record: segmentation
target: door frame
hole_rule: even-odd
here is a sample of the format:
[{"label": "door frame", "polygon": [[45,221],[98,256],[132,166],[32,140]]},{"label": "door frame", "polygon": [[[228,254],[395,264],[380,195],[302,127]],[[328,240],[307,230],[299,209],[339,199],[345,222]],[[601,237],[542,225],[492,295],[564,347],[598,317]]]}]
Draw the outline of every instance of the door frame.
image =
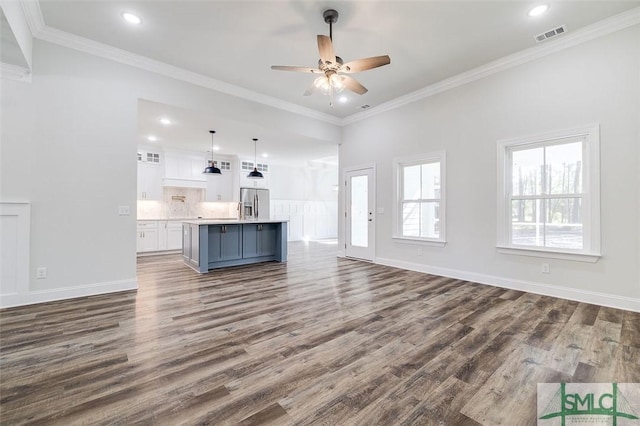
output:
[{"label": "door frame", "polygon": [[348,257],[346,252],[347,242],[347,233],[348,221],[347,212],[348,208],[347,203],[348,196],[347,191],[347,173],[370,169],[372,172],[372,199],[373,225],[369,237],[369,241],[372,246],[372,259],[351,258],[375,263],[376,255],[376,243],[377,213],[377,200],[376,193],[377,188],[376,184],[377,178],[376,167],[376,163],[369,163],[357,166],[345,167],[342,171],[342,180],[345,184],[342,186],[343,192],[342,201],[343,205],[342,212],[343,234],[343,245],[342,252],[344,253],[344,257]]}]

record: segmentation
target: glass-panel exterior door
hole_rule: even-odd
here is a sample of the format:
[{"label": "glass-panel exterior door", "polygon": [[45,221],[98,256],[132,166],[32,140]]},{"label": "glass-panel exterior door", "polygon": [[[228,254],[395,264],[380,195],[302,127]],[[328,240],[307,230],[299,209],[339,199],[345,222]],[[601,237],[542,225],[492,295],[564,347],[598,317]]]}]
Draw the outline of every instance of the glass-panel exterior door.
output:
[{"label": "glass-panel exterior door", "polygon": [[345,172],[346,184],[346,197],[345,252],[346,256],[372,261],[374,260],[375,247],[374,234],[375,230],[374,199],[374,177],[373,168],[364,168],[366,169],[354,170]]}]

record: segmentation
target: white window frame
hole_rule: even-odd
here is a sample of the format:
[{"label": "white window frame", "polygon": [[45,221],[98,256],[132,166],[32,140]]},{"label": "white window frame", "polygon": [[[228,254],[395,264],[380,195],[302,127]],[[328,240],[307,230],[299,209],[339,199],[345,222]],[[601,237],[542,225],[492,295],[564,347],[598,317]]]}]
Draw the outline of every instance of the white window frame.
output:
[{"label": "white window frame", "polygon": [[[595,263],[601,256],[600,215],[600,140],[599,123],[585,126],[498,141],[497,156],[497,247],[499,253],[578,261]],[[540,146],[548,146],[559,143],[561,139],[580,138],[583,142],[583,215],[583,248],[578,250],[559,248],[520,246],[511,243],[511,187],[512,183],[511,162],[511,150],[515,147],[529,146],[533,148]]]},{"label": "white window frame", "polygon": [[[446,243],[446,154],[444,150],[401,158],[394,158],[393,163],[394,186],[393,199],[394,203],[393,214],[393,231],[392,238],[402,242],[433,246],[440,247],[444,247]],[[402,235],[403,224],[402,221],[403,167],[429,163],[440,163],[440,176],[439,223],[439,238],[407,236]]]}]

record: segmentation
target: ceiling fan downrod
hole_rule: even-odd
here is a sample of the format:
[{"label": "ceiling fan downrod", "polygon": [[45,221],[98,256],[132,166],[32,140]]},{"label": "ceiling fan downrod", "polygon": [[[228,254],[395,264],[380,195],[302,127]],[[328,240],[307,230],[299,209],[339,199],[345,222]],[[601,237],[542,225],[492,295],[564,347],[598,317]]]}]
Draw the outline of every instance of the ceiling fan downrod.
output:
[{"label": "ceiling fan downrod", "polygon": [[337,22],[339,15],[339,14],[336,10],[332,9],[328,9],[323,12],[323,16],[325,23],[329,24],[330,30],[330,34],[329,36],[332,41],[332,24]]}]

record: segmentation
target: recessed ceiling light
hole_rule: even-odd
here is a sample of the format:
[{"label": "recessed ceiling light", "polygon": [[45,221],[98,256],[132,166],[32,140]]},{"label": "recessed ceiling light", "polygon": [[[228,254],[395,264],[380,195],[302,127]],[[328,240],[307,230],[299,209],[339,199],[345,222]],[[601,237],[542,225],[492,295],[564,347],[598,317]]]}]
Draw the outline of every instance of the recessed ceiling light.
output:
[{"label": "recessed ceiling light", "polygon": [[171,120],[167,118],[161,118],[160,121],[163,125],[169,125],[171,124]]},{"label": "recessed ceiling light", "polygon": [[263,158],[267,158],[268,156],[268,154],[267,153],[263,153],[262,156]]},{"label": "recessed ceiling light", "polygon": [[541,15],[546,12],[549,8],[549,4],[543,4],[537,6],[533,8],[528,12],[528,16],[529,16],[533,17]]},{"label": "recessed ceiling light", "polygon": [[153,135],[150,135],[146,138],[150,141],[153,142],[157,141],[157,137]]},{"label": "recessed ceiling light", "polygon": [[213,146],[213,150],[215,151],[219,151],[220,149],[220,147],[218,146]]},{"label": "recessed ceiling light", "polygon": [[345,96],[341,96],[339,99],[340,102],[343,103],[347,102],[348,100],[349,99]]},{"label": "recessed ceiling light", "polygon": [[132,24],[139,24],[142,22],[141,18],[134,14],[129,12],[123,12],[121,16],[122,16],[123,19]]}]

